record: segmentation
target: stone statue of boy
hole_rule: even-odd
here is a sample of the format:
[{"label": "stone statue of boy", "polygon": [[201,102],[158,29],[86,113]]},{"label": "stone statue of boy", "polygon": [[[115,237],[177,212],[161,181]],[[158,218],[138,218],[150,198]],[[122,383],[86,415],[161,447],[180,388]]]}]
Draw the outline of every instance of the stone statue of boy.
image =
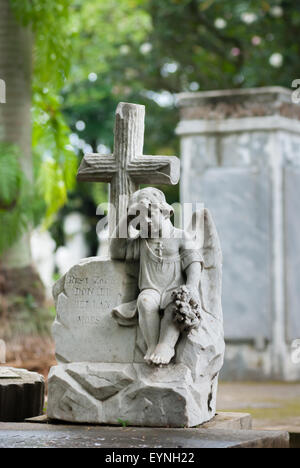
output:
[{"label": "stone statue of boy", "polygon": [[[144,358],[147,363],[156,365],[169,364],[175,353],[175,347],[179,337],[181,328],[174,318],[174,298],[182,286],[188,294],[192,303],[200,307],[201,274],[203,267],[203,261],[201,252],[191,234],[185,231],[175,228],[171,222],[172,208],[167,204],[163,192],[155,188],[146,188],[136,191],[129,199],[128,214],[121,219],[117,227],[110,245],[111,258],[130,262],[135,261],[139,262],[139,275],[138,280],[139,294],[136,300],[116,307],[112,312],[114,317],[120,325],[128,326],[138,322],[147,348]],[[124,239],[117,235],[121,232],[128,232],[128,236]]]}]

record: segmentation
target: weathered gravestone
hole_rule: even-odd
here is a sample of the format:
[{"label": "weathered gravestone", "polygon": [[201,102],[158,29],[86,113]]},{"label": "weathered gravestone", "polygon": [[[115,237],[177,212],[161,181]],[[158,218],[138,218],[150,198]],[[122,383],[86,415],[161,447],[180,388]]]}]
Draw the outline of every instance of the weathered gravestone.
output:
[{"label": "weathered gravestone", "polygon": [[[176,157],[154,156],[143,156],[144,106],[120,103],[116,115],[114,155],[110,156],[85,155],[78,173],[78,180],[109,182],[111,186],[111,199],[116,209],[116,223],[110,217],[111,249],[112,259],[106,260],[96,257],[82,260],[54,285],[57,316],[53,327],[58,365],[50,370],[49,381],[48,417],[52,419],[79,422],[121,424],[148,426],[195,426],[211,419],[215,414],[218,373],[222,367],[224,348],[221,303],[221,253],[215,228],[208,211],[203,213],[202,237],[204,243],[199,247],[191,234],[181,231],[181,237],[168,237],[163,234],[167,229],[179,234],[169,220],[170,210],[161,191],[151,188],[138,190],[139,183],[177,183],[179,178],[179,162]],[[146,222],[147,231],[158,223],[158,233],[147,238],[141,238],[141,222],[133,228],[131,214],[135,206],[139,215],[146,208],[146,216],[140,219]],[[149,208],[156,203],[159,207],[158,214],[148,219]],[[126,223],[126,236],[122,238],[112,235],[123,231]],[[129,233],[133,231],[139,233],[136,237]]]}]

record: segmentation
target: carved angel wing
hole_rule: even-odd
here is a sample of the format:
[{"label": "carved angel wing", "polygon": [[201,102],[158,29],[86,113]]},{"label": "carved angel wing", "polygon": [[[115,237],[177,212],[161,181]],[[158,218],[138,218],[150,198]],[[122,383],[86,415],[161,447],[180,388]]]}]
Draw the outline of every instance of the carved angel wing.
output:
[{"label": "carved angel wing", "polygon": [[223,320],[221,301],[222,287],[222,255],[219,238],[217,232],[214,222],[210,213],[207,209],[203,209],[203,211],[194,212],[189,230],[194,235],[198,248],[201,249],[204,262],[204,266],[200,288],[200,294],[202,301],[202,305],[205,311],[209,313],[222,322]]}]

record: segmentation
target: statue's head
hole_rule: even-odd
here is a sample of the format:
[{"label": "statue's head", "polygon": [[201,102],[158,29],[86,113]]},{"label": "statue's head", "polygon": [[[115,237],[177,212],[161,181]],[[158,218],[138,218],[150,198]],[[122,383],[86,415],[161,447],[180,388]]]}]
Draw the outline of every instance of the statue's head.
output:
[{"label": "statue's head", "polygon": [[[173,213],[173,209],[166,201],[165,195],[160,189],[149,187],[137,191],[130,197],[128,207],[128,215],[131,219],[131,222],[134,227],[140,231],[144,229],[148,233],[149,226],[154,232],[159,230],[164,220],[169,219]],[[142,237],[148,237],[146,235]]]}]

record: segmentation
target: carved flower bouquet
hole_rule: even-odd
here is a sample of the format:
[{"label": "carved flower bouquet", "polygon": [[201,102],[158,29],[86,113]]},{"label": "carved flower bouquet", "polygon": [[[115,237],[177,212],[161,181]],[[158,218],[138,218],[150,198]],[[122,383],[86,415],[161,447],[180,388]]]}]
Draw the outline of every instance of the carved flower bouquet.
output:
[{"label": "carved flower bouquet", "polygon": [[193,298],[191,292],[187,286],[181,286],[172,292],[172,297],[174,305],[174,320],[178,325],[181,331],[189,332],[191,330],[199,327],[201,319],[201,307],[199,303]]}]

